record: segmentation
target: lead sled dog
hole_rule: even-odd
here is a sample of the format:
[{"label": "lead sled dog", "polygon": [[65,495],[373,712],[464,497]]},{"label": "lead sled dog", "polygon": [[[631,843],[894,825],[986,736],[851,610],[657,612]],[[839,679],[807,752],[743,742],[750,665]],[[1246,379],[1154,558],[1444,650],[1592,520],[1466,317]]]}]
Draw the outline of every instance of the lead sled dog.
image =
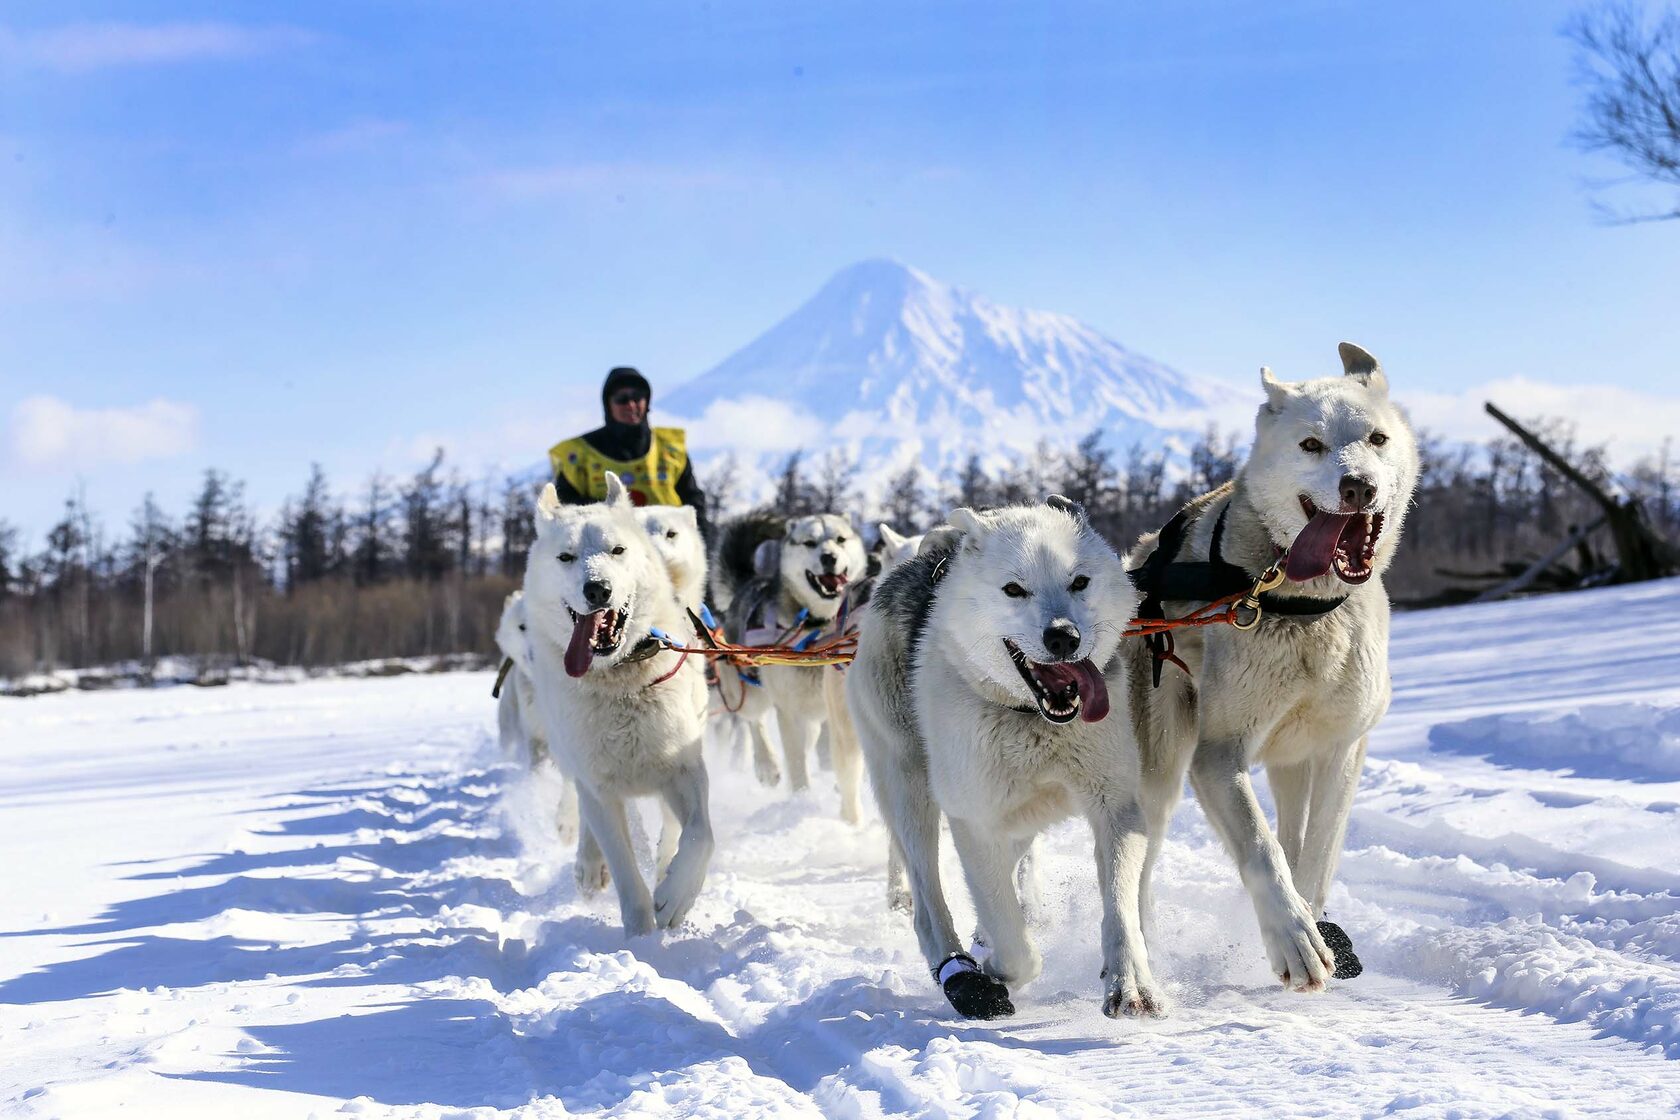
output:
[{"label": "lead sled dog", "polygon": [[[1028,932],[1014,881],[1015,869],[1037,832],[1062,817],[1081,812],[1092,825],[1102,903],[1103,1011],[1111,1016],[1161,1013],[1164,1004],[1149,967],[1142,926],[1144,885],[1176,794],[1146,780],[1127,711],[1120,636],[1138,601],[1121,561],[1071,502],[1053,497],[1048,504],[981,513],[957,508],[924,542],[920,554],[881,579],[860,624],[858,656],[846,676],[847,697],[883,816],[908,872],[916,933],[924,957],[953,1007],[966,1017],[993,1018],[1014,1013],[1008,986],[1033,980],[1043,964]],[[963,950],[942,893],[938,858],[940,812],[945,814],[990,951],[982,966]]]},{"label": "lead sled dog", "polygon": [[[609,874],[617,889],[624,928],[632,936],[679,925],[698,896],[714,846],[707,804],[708,784],[700,749],[707,694],[700,662],[664,649],[653,633],[685,634],[687,623],[666,567],[619,480],[609,473],[605,502],[582,506],[562,506],[552,484],[545,486],[536,508],[536,536],[528,560],[523,595],[538,721],[561,771],[576,781],[582,835],[598,846],[601,863],[587,867],[580,837],[579,877],[603,886]],[[660,880],[651,893],[636,864],[625,799],[642,795],[658,796],[681,831],[667,828],[661,838]]]},{"label": "lead sled dog", "polygon": [[[1318,991],[1332,975],[1357,974],[1357,958],[1339,928],[1320,921],[1339,856],[1370,730],[1387,709],[1389,606],[1381,578],[1394,553],[1419,470],[1416,441],[1402,412],[1390,401],[1386,376],[1368,351],[1343,342],[1343,376],[1286,384],[1262,369],[1265,402],[1258,411],[1254,447],[1234,481],[1198,498],[1164,531],[1143,537],[1130,557],[1146,595],[1165,590],[1158,602],[1167,617],[1179,617],[1199,602],[1171,597],[1172,589],[1151,574],[1151,564],[1234,565],[1240,582],[1258,578],[1280,560],[1287,583],[1262,599],[1262,619],[1248,632],[1224,626],[1179,631],[1175,651],[1189,672],[1158,664],[1145,642],[1128,643],[1131,711],[1144,755],[1163,759],[1175,789],[1186,769],[1203,810],[1234,859],[1257,912],[1267,960],[1287,986]],[[1276,806],[1277,834],[1267,826],[1248,775],[1255,764],[1265,765]]]}]

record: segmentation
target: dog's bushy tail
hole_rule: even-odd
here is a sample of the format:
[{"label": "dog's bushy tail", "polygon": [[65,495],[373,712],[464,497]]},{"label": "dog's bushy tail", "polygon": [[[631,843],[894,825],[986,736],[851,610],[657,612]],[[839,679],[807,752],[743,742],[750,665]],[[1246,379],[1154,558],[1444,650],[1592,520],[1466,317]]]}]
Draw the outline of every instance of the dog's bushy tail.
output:
[{"label": "dog's bushy tail", "polygon": [[785,533],[786,519],[770,510],[761,509],[747,513],[726,523],[718,535],[718,541],[710,566],[710,601],[717,609],[728,611],[738,592],[760,575],[754,565],[760,546],[767,541],[779,540]]}]

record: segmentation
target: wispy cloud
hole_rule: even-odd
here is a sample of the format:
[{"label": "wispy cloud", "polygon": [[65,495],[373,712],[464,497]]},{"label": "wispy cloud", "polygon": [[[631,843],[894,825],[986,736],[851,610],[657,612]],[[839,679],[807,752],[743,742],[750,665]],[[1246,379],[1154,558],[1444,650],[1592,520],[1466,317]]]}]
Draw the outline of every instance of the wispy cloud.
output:
[{"label": "wispy cloud", "polygon": [[67,73],[82,73],[111,68],[244,58],[309,45],[318,37],[307,30],[282,25],[252,26],[215,22],[140,24],[116,22],[89,22],[37,29],[0,28],[0,60]]},{"label": "wispy cloud", "polygon": [[828,428],[813,416],[789,403],[760,397],[744,397],[739,399],[714,401],[698,420],[686,423],[676,417],[662,417],[657,422],[682,424],[688,431],[690,444],[700,450],[733,450],[745,453],[790,452],[801,448],[812,448],[830,442]]},{"label": "wispy cloud", "polygon": [[17,466],[32,470],[89,470],[109,466],[122,466],[182,455],[197,444],[198,412],[192,405],[161,399],[128,408],[80,409],[53,396],[39,395],[18,402],[11,411],[11,458]]},{"label": "wispy cloud", "polygon": [[469,183],[479,191],[508,199],[523,200],[568,193],[616,193],[645,191],[742,190],[769,185],[769,179],[709,168],[653,165],[634,163],[582,163],[574,164],[497,169],[473,176]]}]

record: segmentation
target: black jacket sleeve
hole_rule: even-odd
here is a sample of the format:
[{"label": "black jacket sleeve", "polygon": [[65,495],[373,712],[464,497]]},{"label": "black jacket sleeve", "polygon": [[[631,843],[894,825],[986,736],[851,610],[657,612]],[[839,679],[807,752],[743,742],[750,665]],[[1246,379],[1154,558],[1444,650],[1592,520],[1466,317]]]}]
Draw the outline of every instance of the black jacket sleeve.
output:
[{"label": "black jacket sleeve", "polygon": [[554,485],[561,503],[578,505],[590,503],[595,500],[579,493],[565,477],[563,472],[556,472],[554,479]]},{"label": "black jacket sleeve", "polygon": [[695,478],[691,460],[685,462],[683,470],[676,483],[675,490],[682,504],[694,508],[702,539],[709,544],[711,540],[711,531],[707,513],[707,504],[706,495]]}]

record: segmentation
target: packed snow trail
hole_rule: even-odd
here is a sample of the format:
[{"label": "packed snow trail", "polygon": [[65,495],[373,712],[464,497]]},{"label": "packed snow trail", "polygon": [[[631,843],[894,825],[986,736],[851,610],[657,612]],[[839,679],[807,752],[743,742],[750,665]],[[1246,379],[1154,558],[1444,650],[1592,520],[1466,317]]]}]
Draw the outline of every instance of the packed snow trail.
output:
[{"label": "packed snow trail", "polygon": [[[488,674],[61,695],[0,703],[0,1046],[0,1112],[25,1116],[689,1116],[1651,1116],[1680,1104],[1680,582],[1398,617],[1394,637],[1396,705],[1374,738],[1331,911],[1356,939],[1368,972],[1315,998],[1286,993],[1267,975],[1249,902],[1193,801],[1181,808],[1159,870],[1152,954],[1175,1004],[1164,1022],[1110,1022],[1098,1012],[1098,920],[1088,832],[1078,821],[1055,828],[1045,842],[1044,977],[1017,992],[1018,1016],[992,1025],[955,1021],[923,968],[907,920],[884,907],[884,829],[842,825],[828,775],[804,798],[761,790],[723,754],[710,757],[718,855],[687,929],[625,943],[611,896],[581,900],[544,800],[549,791],[496,757]],[[962,923],[973,922],[947,846],[947,885]]]}]

